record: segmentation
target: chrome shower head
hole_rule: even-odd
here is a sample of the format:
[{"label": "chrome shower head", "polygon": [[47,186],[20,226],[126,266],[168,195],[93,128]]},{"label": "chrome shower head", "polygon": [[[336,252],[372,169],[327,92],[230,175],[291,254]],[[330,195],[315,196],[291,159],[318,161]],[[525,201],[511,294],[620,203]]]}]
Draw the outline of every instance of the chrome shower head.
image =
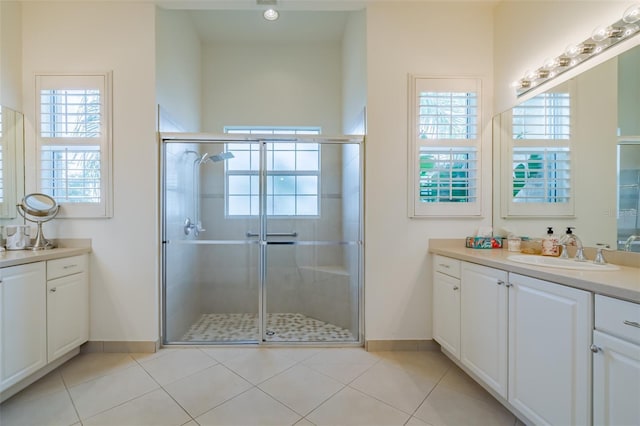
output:
[{"label": "chrome shower head", "polygon": [[234,157],[233,153],[229,152],[221,152],[221,153],[210,156],[209,159],[214,162],[218,162],[230,159]]}]

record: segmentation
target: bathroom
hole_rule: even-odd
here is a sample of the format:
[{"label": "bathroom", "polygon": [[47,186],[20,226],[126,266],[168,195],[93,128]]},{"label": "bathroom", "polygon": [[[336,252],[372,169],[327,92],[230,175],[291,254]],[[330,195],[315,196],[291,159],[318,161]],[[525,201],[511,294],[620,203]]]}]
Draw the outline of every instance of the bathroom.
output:
[{"label": "bathroom", "polygon": [[[568,4],[485,2],[464,3],[410,2],[401,5],[384,3],[356,6],[316,6],[322,9],[340,8],[348,17],[344,39],[351,43],[332,48],[346,70],[341,77],[341,101],[328,107],[334,114],[330,124],[320,123],[328,134],[350,133],[361,124],[366,104],[367,134],[364,175],[366,183],[364,224],[367,248],[363,249],[365,285],[363,322],[366,326],[366,341],[429,340],[431,327],[430,304],[430,269],[427,254],[429,238],[462,238],[492,224],[491,169],[482,166],[482,214],[465,220],[446,218],[420,220],[408,218],[406,196],[406,96],[407,72],[425,75],[474,75],[483,79],[482,140],[482,163],[491,164],[491,120],[494,112],[504,111],[517,100],[510,83],[529,67],[567,46],[565,40],[580,39],[601,21],[614,20],[626,4],[614,9],[609,2],[591,2],[577,12]],[[44,70],[71,72],[113,70],[114,99],[113,116],[113,217],[106,219],[56,220],[44,229],[53,237],[92,238],[91,340],[101,341],[159,342],[161,329],[159,197],[159,148],[156,137],[158,104],[176,112],[172,118],[188,129],[196,129],[203,122],[198,77],[175,81],[170,93],[167,77],[185,74],[185,63],[193,74],[202,68],[194,31],[175,31],[169,43],[163,40],[163,19],[174,19],[173,28],[189,27],[185,11],[158,8],[150,3],[87,4],[3,3],[3,47],[2,104],[25,112],[26,170],[35,170],[32,128],[34,104],[31,74]],[[72,41],[80,49],[95,53],[79,57],[64,48]],[[426,41],[448,33],[447,43],[429,44],[429,55],[424,55]],[[58,22],[77,21],[78,25],[52,29],[50,15]],[[27,193],[37,187],[34,175],[25,174]],[[219,122],[201,130],[221,132],[224,124]],[[536,22],[547,22],[548,31],[539,35]],[[180,61],[171,61],[164,50],[180,54]],[[96,23],[84,18],[96,14],[104,17]],[[120,22],[121,30],[113,32],[112,21]],[[87,37],[77,38],[77,31],[85,30]],[[531,17],[524,22],[518,17],[524,14]],[[175,108],[166,98],[174,98]],[[569,221],[557,221],[557,227]]]}]

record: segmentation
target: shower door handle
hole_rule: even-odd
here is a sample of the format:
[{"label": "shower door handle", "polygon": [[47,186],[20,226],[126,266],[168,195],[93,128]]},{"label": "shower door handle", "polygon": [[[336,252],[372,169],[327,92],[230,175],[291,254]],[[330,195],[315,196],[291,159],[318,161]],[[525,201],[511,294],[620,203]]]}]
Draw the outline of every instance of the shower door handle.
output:
[{"label": "shower door handle", "polygon": [[[280,232],[268,233],[267,232],[266,237],[297,237],[298,233],[294,231],[292,232]],[[259,237],[259,233],[247,232],[246,235],[248,237]]]}]

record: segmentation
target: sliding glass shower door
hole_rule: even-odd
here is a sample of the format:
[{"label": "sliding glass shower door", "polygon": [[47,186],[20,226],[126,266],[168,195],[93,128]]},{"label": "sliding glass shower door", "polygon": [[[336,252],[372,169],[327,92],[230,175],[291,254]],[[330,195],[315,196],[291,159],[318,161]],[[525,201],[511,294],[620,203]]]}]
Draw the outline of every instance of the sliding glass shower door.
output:
[{"label": "sliding glass shower door", "polygon": [[163,342],[178,344],[295,342],[356,343],[361,340],[361,250],[362,246],[361,213],[361,141],[345,139],[330,140],[295,138],[252,139],[221,137],[186,139],[173,135],[163,140],[163,178]]}]

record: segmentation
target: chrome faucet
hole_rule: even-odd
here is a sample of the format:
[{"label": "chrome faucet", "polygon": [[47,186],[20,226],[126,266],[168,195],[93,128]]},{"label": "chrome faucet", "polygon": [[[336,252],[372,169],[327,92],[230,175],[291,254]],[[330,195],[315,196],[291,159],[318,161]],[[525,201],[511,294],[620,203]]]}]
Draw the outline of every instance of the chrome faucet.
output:
[{"label": "chrome faucet", "polygon": [[610,250],[610,246],[608,244],[600,243],[596,243],[597,249],[596,258],[595,256],[594,263],[597,264],[604,265],[607,263],[603,255],[603,250]]},{"label": "chrome faucet", "polygon": [[634,240],[640,240],[640,235],[630,235],[626,241],[625,241],[623,250],[629,252],[627,251],[631,251],[631,246]]},{"label": "chrome faucet", "polygon": [[560,258],[569,258],[566,248],[568,245],[572,245],[576,246],[576,252],[574,258],[574,260],[581,262],[585,262],[587,260],[584,254],[584,250],[583,245],[580,239],[577,235],[573,234],[574,227],[567,227],[566,233],[559,241],[563,248]]}]

